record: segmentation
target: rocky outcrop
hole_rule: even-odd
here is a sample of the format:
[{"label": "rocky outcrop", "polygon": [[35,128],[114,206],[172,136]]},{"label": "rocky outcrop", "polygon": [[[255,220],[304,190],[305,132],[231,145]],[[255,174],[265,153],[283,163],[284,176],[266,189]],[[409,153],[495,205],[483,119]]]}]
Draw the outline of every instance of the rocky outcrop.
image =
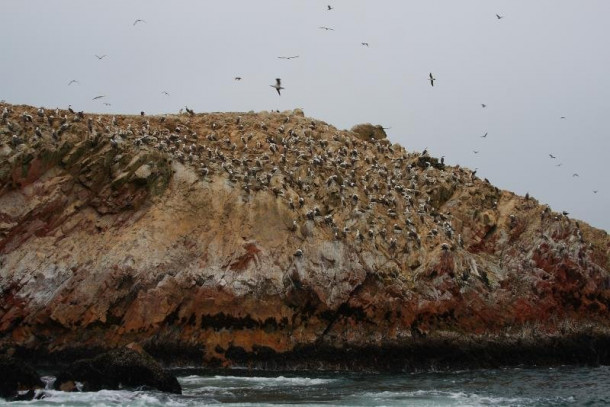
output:
[{"label": "rocky outcrop", "polygon": [[364,140],[355,134],[303,116],[302,112],[141,116],[112,116],[41,110],[25,106],[1,105],[0,132],[0,348],[47,358],[89,354],[137,342],[153,355],[174,363],[215,365],[285,363],[294,367],[308,360],[317,366],[372,366],[382,360],[399,361],[405,367],[423,355],[442,355],[447,364],[472,361],[505,362],[500,354],[532,355],[545,353],[544,360],[566,361],[570,349],[581,349],[582,361],[608,361],[602,346],[610,336],[610,240],[607,233],[553,211],[533,199],[497,189],[467,169],[447,166],[432,157],[411,152],[386,140]]},{"label": "rocky outcrop", "polygon": [[[54,387],[59,390],[70,391],[98,391],[103,389],[140,388],[144,386],[166,392],[181,394],[181,387],[175,376],[168,373],[151,357],[144,352],[125,348],[108,352],[91,359],[79,360],[71,364],[59,373],[54,383]],[[77,383],[82,387],[78,388]]]},{"label": "rocky outcrop", "polygon": [[[45,387],[36,371],[28,364],[8,356],[4,356],[0,355],[0,397],[7,400],[30,399],[34,397],[34,390]],[[26,392],[22,396],[21,392]]]}]

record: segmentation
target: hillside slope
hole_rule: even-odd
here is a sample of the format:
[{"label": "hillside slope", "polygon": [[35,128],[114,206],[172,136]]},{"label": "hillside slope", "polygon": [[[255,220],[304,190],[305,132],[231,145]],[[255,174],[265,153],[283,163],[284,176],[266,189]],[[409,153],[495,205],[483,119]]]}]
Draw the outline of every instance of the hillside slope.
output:
[{"label": "hillside slope", "polygon": [[250,364],[271,367],[348,367],[352,368],[463,365],[532,362],[597,362],[610,360],[610,239],[606,233],[552,211],[534,199],[499,190],[467,169],[446,166],[433,157],[409,152],[385,139],[381,129],[365,125],[348,132],[305,116],[298,110],[279,113],[232,113],[125,116],[96,115],[0,104],[0,341],[0,350],[51,358],[92,352],[136,342],[168,362],[213,365]]}]

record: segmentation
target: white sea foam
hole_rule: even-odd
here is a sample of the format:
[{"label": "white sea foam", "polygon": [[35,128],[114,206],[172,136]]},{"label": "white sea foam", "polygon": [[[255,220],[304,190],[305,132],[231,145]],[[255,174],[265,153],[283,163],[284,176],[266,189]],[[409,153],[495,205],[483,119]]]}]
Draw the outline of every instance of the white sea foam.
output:
[{"label": "white sea foam", "polygon": [[335,379],[321,378],[297,377],[289,377],[279,376],[275,377],[241,376],[224,376],[220,375],[212,376],[204,376],[192,375],[178,378],[181,384],[197,385],[206,384],[220,383],[237,385],[241,383],[248,386],[255,384],[261,386],[312,386],[328,384],[336,381]]}]

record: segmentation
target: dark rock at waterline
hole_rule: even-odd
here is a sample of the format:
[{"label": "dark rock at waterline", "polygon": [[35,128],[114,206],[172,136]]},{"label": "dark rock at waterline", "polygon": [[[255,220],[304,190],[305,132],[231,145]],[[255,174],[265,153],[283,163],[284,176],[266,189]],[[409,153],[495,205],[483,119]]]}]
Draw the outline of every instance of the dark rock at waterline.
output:
[{"label": "dark rock at waterline", "polygon": [[58,374],[54,386],[56,390],[76,391],[76,382],[82,383],[82,391],[98,391],[104,389],[118,389],[124,387],[136,387],[145,386],[172,393],[181,394],[181,387],[175,376],[168,373],[150,356],[143,352],[138,352],[125,348],[108,352],[91,359],[85,359],[74,362]]},{"label": "dark rock at waterline", "polygon": [[8,356],[0,356],[0,397],[6,399],[13,400],[19,397],[18,392],[28,390],[27,394],[32,396],[26,399],[31,399],[34,395],[33,389],[45,387],[36,371],[29,365],[21,361]]}]

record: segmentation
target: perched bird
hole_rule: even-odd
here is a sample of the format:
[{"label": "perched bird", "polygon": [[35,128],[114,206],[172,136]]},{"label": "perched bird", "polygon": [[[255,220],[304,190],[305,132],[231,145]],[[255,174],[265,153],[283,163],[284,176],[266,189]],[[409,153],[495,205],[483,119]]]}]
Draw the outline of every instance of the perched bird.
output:
[{"label": "perched bird", "polygon": [[549,157],[552,159],[556,159],[556,157],[554,155],[550,154],[549,153]]},{"label": "perched bird", "polygon": [[434,81],[437,79],[433,77],[432,73],[429,73],[429,79],[432,87],[433,85],[434,87]]},{"label": "perched bird", "polygon": [[281,80],[280,78],[276,78],[276,84],[274,85],[269,85],[274,88],[275,88],[280,96],[281,96],[280,90],[283,89],[284,89],[281,85]]},{"label": "perched bird", "polygon": [[68,106],[68,111],[73,114],[75,113],[73,109],[72,110],[71,105]]},{"label": "perched bird", "polygon": [[334,29],[329,27],[322,26],[318,27],[327,31],[331,30],[329,31],[334,31]]},{"label": "perched bird", "polygon": [[76,80],[72,80],[68,83],[68,87],[69,86],[74,83],[78,84],[80,83]]},{"label": "perched bird", "polygon": [[505,17],[503,16],[498,15],[500,14],[496,14],[497,19],[499,20],[503,18]]},{"label": "perched bird", "polygon": [[95,55],[98,60],[100,60],[106,57],[107,55],[105,54],[100,56],[96,54],[97,55]]},{"label": "perched bird", "polygon": [[294,56],[287,56],[289,57],[283,56],[279,56],[278,59],[286,59],[286,60],[298,58],[300,56],[298,55]]},{"label": "perched bird", "polygon": [[146,21],[142,19],[136,19],[133,24],[134,27],[136,24],[140,22],[145,23],[146,23]]}]

